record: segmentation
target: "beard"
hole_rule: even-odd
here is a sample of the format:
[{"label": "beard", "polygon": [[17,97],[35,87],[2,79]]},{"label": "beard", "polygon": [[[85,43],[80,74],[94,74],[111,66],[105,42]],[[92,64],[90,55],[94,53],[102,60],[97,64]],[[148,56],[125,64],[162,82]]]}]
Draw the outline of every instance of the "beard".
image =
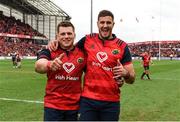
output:
[{"label": "beard", "polygon": [[103,37],[102,38],[103,40],[107,40],[110,39],[110,34],[109,36]]},{"label": "beard", "polygon": [[111,39],[112,35],[112,28],[108,27],[104,27],[106,28],[99,28],[99,34],[101,39],[103,40],[107,40]]},{"label": "beard", "polygon": [[103,40],[107,40],[110,39],[111,35],[110,32],[105,36],[101,33],[103,32],[99,33],[100,34],[100,38]]}]

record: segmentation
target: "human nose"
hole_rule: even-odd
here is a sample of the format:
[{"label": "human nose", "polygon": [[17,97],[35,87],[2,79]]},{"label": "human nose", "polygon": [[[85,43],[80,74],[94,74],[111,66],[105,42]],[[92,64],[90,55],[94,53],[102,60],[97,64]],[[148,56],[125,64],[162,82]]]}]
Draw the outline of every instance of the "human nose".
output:
[{"label": "human nose", "polygon": [[109,26],[108,25],[105,21],[104,26],[105,27]]},{"label": "human nose", "polygon": [[69,36],[66,32],[65,34],[65,38],[68,38]]}]

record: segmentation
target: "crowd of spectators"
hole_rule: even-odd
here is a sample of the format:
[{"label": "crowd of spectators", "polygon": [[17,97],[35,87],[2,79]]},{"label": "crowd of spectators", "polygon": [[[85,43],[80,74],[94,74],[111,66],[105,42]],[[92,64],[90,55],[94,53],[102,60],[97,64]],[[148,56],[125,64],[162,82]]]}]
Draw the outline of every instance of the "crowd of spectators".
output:
[{"label": "crowd of spectators", "polygon": [[0,14],[0,33],[16,34],[26,35],[33,36],[37,36],[44,37],[46,36],[40,33],[36,30],[31,27],[30,25],[23,22],[21,22],[21,20],[14,18],[16,17],[10,16],[11,17],[6,16],[1,13]]},{"label": "crowd of spectators", "polygon": [[[129,48],[133,57],[137,57],[141,55],[142,53],[146,51],[150,51],[152,57],[159,57],[159,46],[160,48],[160,53],[161,57],[170,57],[170,55],[173,55],[173,57],[180,57],[180,41],[164,41],[162,42],[149,42],[133,43],[129,43]],[[0,37],[0,56],[10,56],[11,53],[15,51],[19,52],[22,56],[36,56],[37,52],[43,48],[43,46],[34,42],[37,42],[34,40],[24,39],[5,37]]]},{"label": "crowd of spectators", "polygon": [[[17,52],[22,56],[36,56],[37,52],[42,49],[42,45],[35,42],[39,42],[39,40],[28,39],[20,38],[15,38],[4,36],[0,36],[0,56],[10,56],[12,52]],[[0,33],[11,34],[24,35],[33,36],[44,37],[46,36],[40,33],[36,30],[31,27],[30,25],[23,22],[21,22],[21,20],[14,18],[16,17],[10,16],[10,17],[3,15],[2,11],[0,14]]]},{"label": "crowd of spectators", "polygon": [[[144,42],[134,43],[130,43],[128,44],[133,57],[137,57],[138,56],[144,52],[146,51],[150,52],[152,57],[159,57],[159,53],[161,57],[170,57],[168,56],[173,55],[173,57],[180,57],[180,41],[160,41],[162,42],[156,41],[150,41],[148,42]],[[159,52],[160,50],[160,54]]]},{"label": "crowd of spectators", "polygon": [[[168,57],[171,55],[173,55],[175,57],[180,57],[180,41],[161,41],[159,44],[159,41],[148,41],[150,42],[131,43],[128,44],[133,57],[141,56],[139,55],[146,51],[151,52],[152,57],[159,57],[159,53],[161,56],[162,57]],[[10,56],[11,53],[15,51],[22,55],[23,56],[36,56],[37,52],[43,47],[39,44],[35,43],[35,41],[34,40],[26,39],[15,38],[7,37],[0,37],[0,56]],[[14,34],[27,35],[32,36],[36,36],[45,37],[44,35],[40,33],[36,30],[31,27],[30,25],[25,23],[18,19],[16,21],[16,18],[11,16],[9,17],[6,16],[1,13],[0,14],[0,33]],[[160,54],[159,52],[160,49]]]},{"label": "crowd of spectators", "polygon": [[21,56],[36,56],[38,51],[42,49],[43,46],[35,43],[34,42],[33,40],[21,39],[17,38],[1,37],[0,38],[0,56],[10,56],[10,54],[14,52],[18,52]]}]

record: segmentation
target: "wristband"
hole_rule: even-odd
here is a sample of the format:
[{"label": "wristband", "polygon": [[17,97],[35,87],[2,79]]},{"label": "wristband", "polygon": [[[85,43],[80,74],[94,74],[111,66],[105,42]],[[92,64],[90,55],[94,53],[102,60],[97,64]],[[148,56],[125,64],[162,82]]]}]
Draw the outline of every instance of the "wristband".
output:
[{"label": "wristband", "polygon": [[47,64],[47,71],[51,70],[51,61],[48,61]]}]

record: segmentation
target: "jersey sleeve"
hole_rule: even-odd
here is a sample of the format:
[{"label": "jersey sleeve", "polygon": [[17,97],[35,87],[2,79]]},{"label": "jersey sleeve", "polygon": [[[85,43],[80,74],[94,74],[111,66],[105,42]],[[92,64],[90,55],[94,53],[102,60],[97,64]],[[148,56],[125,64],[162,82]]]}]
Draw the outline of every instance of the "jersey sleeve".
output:
[{"label": "jersey sleeve", "polygon": [[124,49],[124,54],[122,59],[121,62],[123,65],[127,64],[133,61],[132,60],[132,59],[130,51],[127,45],[126,46]]},{"label": "jersey sleeve", "polygon": [[84,45],[86,38],[87,37],[84,37],[82,38],[78,41],[76,45],[79,49],[84,50]]},{"label": "jersey sleeve", "polygon": [[44,58],[48,60],[51,60],[51,54],[49,49],[45,49],[41,50],[38,54],[37,59],[38,60],[42,58]]}]

